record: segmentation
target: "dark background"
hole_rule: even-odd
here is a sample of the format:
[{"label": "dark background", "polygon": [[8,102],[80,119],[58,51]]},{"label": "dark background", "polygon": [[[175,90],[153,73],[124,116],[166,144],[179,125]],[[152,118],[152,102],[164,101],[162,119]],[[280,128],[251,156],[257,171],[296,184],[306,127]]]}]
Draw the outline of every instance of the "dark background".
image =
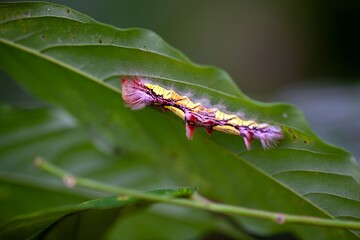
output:
[{"label": "dark background", "polygon": [[[252,1],[228,0],[224,1],[158,0],[154,1],[144,0],[132,0],[82,1],[78,0],[64,1],[53,1],[73,8],[101,22],[113,25],[120,28],[137,27],[147,28],[156,32],[170,44],[184,53],[196,63],[217,66],[226,70],[246,95],[260,101],[282,101],[292,103],[299,107],[305,114],[315,132],[328,142],[341,146],[350,151],[359,158],[360,152],[360,1]],[[29,107],[37,104],[28,96],[10,79],[0,72],[0,100],[6,103]]]}]

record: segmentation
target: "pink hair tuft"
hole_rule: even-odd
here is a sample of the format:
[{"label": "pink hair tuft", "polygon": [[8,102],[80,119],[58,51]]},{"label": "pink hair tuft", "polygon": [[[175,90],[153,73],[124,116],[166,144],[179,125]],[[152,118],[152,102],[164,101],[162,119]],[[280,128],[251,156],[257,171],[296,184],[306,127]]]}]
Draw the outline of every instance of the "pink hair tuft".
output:
[{"label": "pink hair tuft", "polygon": [[143,108],[146,106],[151,104],[153,99],[152,99],[151,95],[150,95],[146,93],[146,88],[142,81],[139,78],[131,79],[124,78],[121,80],[122,84],[122,97],[127,107],[129,107],[134,110],[138,110]]}]

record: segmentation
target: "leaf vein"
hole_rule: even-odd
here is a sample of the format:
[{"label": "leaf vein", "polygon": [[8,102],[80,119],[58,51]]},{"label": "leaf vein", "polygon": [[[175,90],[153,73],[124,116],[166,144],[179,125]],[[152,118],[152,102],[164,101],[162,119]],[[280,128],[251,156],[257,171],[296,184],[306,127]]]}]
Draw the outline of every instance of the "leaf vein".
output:
[{"label": "leaf vein", "polygon": [[343,196],[333,193],[317,191],[312,191],[314,192],[310,192],[302,194],[302,195],[304,198],[308,197],[312,195],[326,195],[331,197],[335,197],[349,201],[355,202],[356,203],[360,203],[360,200],[355,199]]}]

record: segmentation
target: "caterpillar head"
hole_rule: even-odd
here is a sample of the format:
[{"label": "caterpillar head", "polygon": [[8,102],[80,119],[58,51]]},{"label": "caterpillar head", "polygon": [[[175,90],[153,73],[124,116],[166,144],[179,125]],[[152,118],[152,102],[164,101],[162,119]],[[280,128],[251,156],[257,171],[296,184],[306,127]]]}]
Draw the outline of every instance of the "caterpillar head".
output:
[{"label": "caterpillar head", "polygon": [[123,78],[121,79],[122,87],[122,97],[127,107],[129,107],[134,110],[138,110],[143,108],[146,106],[151,104],[153,100],[151,95],[147,93],[147,89],[142,81],[138,78],[132,79],[127,78]]}]

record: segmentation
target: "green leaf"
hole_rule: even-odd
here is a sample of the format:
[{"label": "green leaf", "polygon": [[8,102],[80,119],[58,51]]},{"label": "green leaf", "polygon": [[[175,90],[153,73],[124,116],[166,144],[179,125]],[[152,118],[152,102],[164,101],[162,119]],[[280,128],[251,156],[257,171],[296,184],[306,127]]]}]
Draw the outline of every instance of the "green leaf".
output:
[{"label": "green leaf", "polygon": [[[286,104],[267,104],[254,101],[244,96],[225,72],[216,68],[196,65],[153,33],[142,29],[123,30],[99,23],[67,7],[45,3],[7,3],[0,6],[0,55],[0,67],[32,93],[69,111],[88,132],[95,144],[109,155],[118,152],[129,155],[141,156],[143,162],[158,170],[154,175],[164,174],[178,185],[198,186],[202,194],[217,201],[249,207],[310,216],[360,219],[360,171],[352,156],[343,150],[325,143],[312,132],[300,111],[294,107]],[[170,114],[151,108],[139,111],[132,111],[124,106],[120,96],[120,76],[142,76],[168,88],[172,87],[184,92],[191,92],[194,98],[207,98],[214,104],[222,104],[231,112],[241,111],[249,118],[256,116],[258,120],[282,126],[286,136],[276,148],[264,152],[258,142],[251,151],[246,151],[241,137],[217,133],[210,137],[199,129],[192,142],[186,141],[183,121]],[[328,238],[347,239],[357,237],[357,233],[344,230],[287,225],[281,226],[269,222],[239,218],[240,223],[246,228],[258,234],[270,234],[289,231],[303,238]],[[18,158],[11,154],[15,164],[19,163]],[[38,152],[32,151],[33,155],[42,154],[39,147]]]},{"label": "green leaf", "polygon": [[[1,239],[42,239],[46,238],[65,239],[98,239],[111,227],[114,220],[126,211],[129,215],[129,211],[140,210],[147,207],[150,203],[146,201],[133,198],[119,196],[111,197],[93,200],[79,204],[69,205],[37,212],[16,218],[9,221],[0,226],[0,235]],[[152,194],[157,194],[162,196],[177,197],[189,197],[194,191],[185,187],[180,189],[167,189],[151,191]],[[81,221],[80,226],[74,223]]]}]

